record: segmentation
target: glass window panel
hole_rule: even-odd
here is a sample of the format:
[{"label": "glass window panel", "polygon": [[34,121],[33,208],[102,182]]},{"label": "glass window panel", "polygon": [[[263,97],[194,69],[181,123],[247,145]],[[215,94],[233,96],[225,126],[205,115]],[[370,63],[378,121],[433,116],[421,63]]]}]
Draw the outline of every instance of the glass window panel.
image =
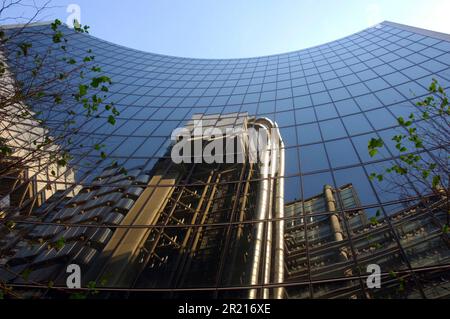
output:
[{"label": "glass window panel", "polygon": [[397,125],[398,123],[397,121],[387,109],[383,108],[372,111],[370,111],[366,113],[367,117],[376,130],[378,130],[382,129]]},{"label": "glass window panel", "polygon": [[417,79],[426,76],[430,74],[430,72],[419,66],[416,65],[414,66],[404,70],[402,70],[403,75],[404,74],[411,79]]},{"label": "glass window panel", "polygon": [[337,167],[348,166],[360,163],[359,162],[356,152],[355,152],[351,143],[348,139],[341,140],[335,141],[325,143],[328,154],[332,167],[336,168]]},{"label": "glass window panel", "polygon": [[357,113],[361,112],[361,111],[356,103],[353,99],[350,99],[342,101],[336,102],[335,101],[336,108],[340,115],[343,116]]},{"label": "glass window panel", "polygon": [[113,156],[126,157],[128,157],[132,155],[140,146],[145,140],[147,138],[141,137],[128,137],[112,154]]},{"label": "glass window panel", "polygon": [[275,103],[274,101],[272,102],[263,102],[259,104],[258,113],[259,114],[264,114],[271,113],[275,112]]},{"label": "glass window panel", "polygon": [[[303,194],[304,200],[307,200],[318,195],[323,194],[325,185],[335,186],[333,180],[331,173],[327,172],[323,173],[302,176],[303,184]],[[323,211],[318,211],[316,213],[320,213]]]},{"label": "glass window panel", "polygon": [[318,120],[324,120],[332,118],[338,117],[338,114],[333,104],[324,104],[326,105],[317,106],[315,107],[317,115]]},{"label": "glass window panel", "polygon": [[[354,137],[352,139],[353,143],[356,149],[359,156],[363,162],[367,162],[377,160],[381,158],[388,158],[392,156],[390,154],[384,146],[380,148],[378,153],[375,157],[371,157],[369,153],[368,147],[369,141],[373,138],[378,138],[381,137],[376,134],[376,133],[372,133],[370,134]],[[391,137],[393,136],[392,134]]]},{"label": "glass window panel", "polygon": [[338,88],[343,86],[342,82],[338,79],[331,79],[333,80],[329,80],[325,81],[325,84],[328,90]]},{"label": "glass window panel", "polygon": [[293,95],[296,96],[300,96],[309,94],[309,91],[307,86],[302,86],[298,87],[295,87],[291,90],[293,90]]},{"label": "glass window panel", "polygon": [[338,187],[341,187],[347,184],[353,184],[353,191],[356,193],[359,200],[362,205],[370,205],[378,202],[373,191],[370,184],[369,180],[364,171],[363,167],[356,167],[352,168],[340,170],[336,170],[334,173]]},{"label": "glass window panel", "polygon": [[180,123],[179,121],[166,121],[162,123],[161,124],[155,131],[153,135],[156,136],[161,136],[165,137],[167,136],[171,136],[172,133],[174,129],[178,127]]},{"label": "glass window panel", "polygon": [[320,92],[325,91],[325,87],[323,83],[321,82],[317,82],[319,83],[316,83],[308,85],[309,89],[309,90],[311,94]]},{"label": "glass window panel", "polygon": [[284,127],[294,125],[296,124],[295,121],[294,111],[290,111],[286,112],[279,112],[275,114],[275,120],[280,127]]},{"label": "glass window panel", "polygon": [[294,126],[290,127],[282,127],[280,128],[280,132],[282,135],[283,140],[286,147],[289,147],[298,145],[297,138],[296,127]]},{"label": "glass window panel", "polygon": [[304,108],[312,106],[312,102],[310,97],[309,95],[307,96],[295,97],[294,100],[294,104],[295,108]]},{"label": "glass window panel", "polygon": [[316,144],[312,145],[300,147],[300,159],[301,171],[304,173],[329,169],[328,163],[325,151],[323,144]]},{"label": "glass window panel", "polygon": [[276,96],[276,91],[271,91],[267,92],[262,92],[260,96],[260,101],[268,101],[275,100]]},{"label": "glass window panel", "polygon": [[407,77],[399,72],[398,72],[384,76],[384,78],[387,82],[393,86],[404,83],[410,81]]},{"label": "glass window panel", "polygon": [[301,145],[319,142],[321,141],[321,137],[319,127],[317,123],[312,123],[314,124],[300,125],[298,128],[297,132],[299,140],[299,142]]},{"label": "glass window panel", "polygon": [[377,77],[377,74],[371,70],[367,70],[357,73],[357,75],[362,81],[366,81]]},{"label": "glass window panel", "polygon": [[390,73],[395,72],[395,69],[386,64],[382,64],[374,68],[374,70],[378,75],[382,76]]},{"label": "glass window panel", "polygon": [[288,110],[292,110],[293,108],[293,99],[284,99],[282,100],[277,100],[276,103],[276,111],[279,112]]},{"label": "glass window panel", "polygon": [[429,60],[429,61],[422,63],[421,66],[430,71],[434,73],[444,70],[448,67],[447,66],[437,61],[433,60]]},{"label": "glass window panel", "polygon": [[350,135],[355,135],[372,131],[372,128],[367,120],[363,114],[356,114],[358,115],[354,115],[342,118],[343,121]]},{"label": "glass window panel", "polygon": [[428,95],[429,91],[420,85],[414,82],[410,82],[396,87],[396,89],[400,92],[406,97],[412,99],[416,97],[424,95]]},{"label": "glass window panel", "polygon": [[331,99],[328,93],[326,92],[322,92],[320,93],[312,94],[311,97],[313,101],[314,105],[317,105],[329,103],[331,102]]},{"label": "glass window panel", "polygon": [[380,78],[376,78],[371,80],[365,82],[365,83],[370,90],[373,91],[379,91],[385,89],[389,87],[389,84],[382,79]]},{"label": "glass window panel", "polygon": [[347,135],[347,134],[344,127],[341,122],[340,119],[332,119],[334,120],[329,120],[321,122],[320,121],[320,126],[324,140],[328,140],[340,138],[348,136]]},{"label": "glass window panel", "polygon": [[338,89],[330,90],[329,93],[333,101],[338,101],[350,98],[350,94],[348,92],[345,88],[340,88]]},{"label": "glass window panel", "polygon": [[341,77],[342,82],[346,85],[350,85],[352,84],[359,83],[360,81],[356,75],[352,74],[349,75]]},{"label": "glass window panel", "polygon": [[[403,191],[400,189],[399,185],[407,185],[409,184],[404,178],[399,175],[395,175],[395,179],[390,178],[386,178],[381,181],[377,179],[370,181],[374,187],[375,191],[380,199],[381,203],[392,201],[400,200],[404,195]],[[366,169],[369,176],[372,174],[385,174],[386,169],[391,168],[394,164],[393,160],[379,163],[366,165]]]},{"label": "glass window panel", "polygon": [[277,99],[281,99],[288,98],[292,97],[292,91],[289,87],[289,89],[278,90],[277,93]]},{"label": "glass window panel", "polygon": [[143,121],[131,120],[127,120],[126,124],[121,126],[114,132],[114,134],[121,135],[130,135],[139,127],[145,122]]},{"label": "glass window panel", "polygon": [[163,138],[157,138],[149,137],[136,152],[133,156],[142,157],[152,157],[160,148],[165,141],[167,139]]},{"label": "glass window panel", "polygon": [[296,110],[295,115],[296,120],[298,124],[303,124],[313,122],[317,121],[316,120],[316,118],[315,113],[313,108],[304,108],[306,109],[302,109]]},{"label": "glass window panel", "polygon": [[356,97],[355,99],[359,106],[363,111],[379,108],[380,107],[384,105],[378,100],[376,96],[372,94],[368,94],[360,97]]},{"label": "glass window panel", "polygon": [[370,92],[368,88],[362,83],[357,83],[346,87],[352,96],[358,96],[366,94]]},{"label": "glass window panel", "polygon": [[[289,148],[285,149],[285,157],[286,165],[285,176],[291,176],[298,175],[300,172],[299,165],[298,148],[296,147],[294,148]],[[293,133],[291,130],[290,134],[291,132],[295,137],[295,130]]]}]

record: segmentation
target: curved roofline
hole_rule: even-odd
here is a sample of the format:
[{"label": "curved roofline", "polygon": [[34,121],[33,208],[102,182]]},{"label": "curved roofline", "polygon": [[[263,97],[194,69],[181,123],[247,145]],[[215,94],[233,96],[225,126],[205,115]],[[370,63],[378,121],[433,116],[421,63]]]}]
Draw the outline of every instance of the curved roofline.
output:
[{"label": "curved roofline", "polygon": [[[338,39],[321,44],[301,49],[291,51],[283,53],[279,53],[267,55],[242,58],[201,58],[185,57],[173,55],[150,52],[138,49],[132,48],[106,40],[100,38],[89,34],[89,36],[99,40],[100,41],[129,50],[146,54],[149,54],[164,57],[182,59],[204,61],[230,61],[247,60],[260,59],[288,55],[298,52],[314,49],[334,42],[339,41],[357,34],[381,26],[388,26],[434,38],[450,42],[450,34],[443,33],[398,23],[385,20],[385,21]],[[0,28],[9,29],[24,27],[33,27],[46,25],[50,25],[54,21],[44,21],[42,22],[38,22],[23,24],[0,25]],[[62,23],[63,26],[68,27],[65,23]]]}]

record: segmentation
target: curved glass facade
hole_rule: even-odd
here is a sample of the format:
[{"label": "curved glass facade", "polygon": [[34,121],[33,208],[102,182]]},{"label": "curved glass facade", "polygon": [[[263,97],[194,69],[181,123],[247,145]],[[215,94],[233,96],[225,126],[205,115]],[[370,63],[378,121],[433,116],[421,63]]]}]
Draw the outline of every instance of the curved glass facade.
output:
[{"label": "curved glass facade", "polygon": [[[436,292],[427,285],[427,279],[416,268],[449,264],[448,235],[436,235],[445,223],[445,216],[431,210],[421,219],[406,213],[417,208],[420,190],[413,187],[408,196],[390,189],[387,181],[371,181],[369,176],[390,164],[399,154],[394,144],[388,143],[377,158],[370,158],[368,151],[368,141],[375,136],[388,140],[399,131],[397,117],[406,117],[417,108],[416,103],[428,95],[428,87],[435,77],[443,87],[450,87],[450,36],[385,22],[377,26],[339,40],[315,47],[285,54],[245,59],[214,60],[173,57],[147,53],[123,47],[83,34],[70,35],[71,53],[77,54],[92,49],[103,70],[113,80],[108,99],[114,102],[120,113],[113,127],[102,117],[81,128],[81,136],[105,145],[108,156],[131,171],[154,172],[171,145],[170,137],[174,129],[182,127],[197,114],[207,115],[247,114],[249,118],[267,118],[277,123],[285,146],[285,160],[284,195],[286,220],[285,249],[286,268],[284,297],[296,298],[340,297],[344,298],[389,297],[433,297]],[[364,275],[368,264],[380,264],[384,273],[405,273],[404,294],[398,290],[395,277],[386,279],[392,286],[390,290],[373,292],[367,289]],[[87,167],[79,163],[99,160],[93,155],[74,160],[75,182],[88,188],[95,184],[106,166]],[[201,282],[179,284],[174,288],[220,286],[221,280],[206,280]],[[224,272],[224,254],[208,267]],[[132,286],[161,287],[140,276],[141,280]],[[341,237],[336,235],[332,215],[340,219]],[[247,286],[248,282],[232,279],[231,286]],[[225,182],[239,182],[239,175],[231,175]],[[334,212],[328,204],[330,200],[334,202]],[[167,245],[175,239],[169,235]],[[377,226],[369,221],[378,219]],[[146,269],[147,275],[151,278],[151,270]]]}]

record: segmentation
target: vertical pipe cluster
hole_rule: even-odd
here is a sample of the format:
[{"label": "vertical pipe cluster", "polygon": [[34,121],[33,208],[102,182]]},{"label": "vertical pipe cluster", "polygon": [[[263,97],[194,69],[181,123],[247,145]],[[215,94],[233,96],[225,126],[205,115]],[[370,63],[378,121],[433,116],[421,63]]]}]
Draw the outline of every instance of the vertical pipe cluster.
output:
[{"label": "vertical pipe cluster", "polygon": [[[258,192],[256,218],[259,222],[256,225],[254,233],[254,245],[251,268],[250,283],[253,286],[283,283],[284,279],[284,220],[284,179],[285,167],[284,160],[285,156],[284,151],[284,145],[279,132],[278,126],[268,119],[263,118],[255,121],[254,126],[265,131],[268,141],[266,147],[262,149],[260,168],[260,183]],[[275,298],[279,299],[283,298],[283,288],[275,288],[272,293],[270,288],[263,288],[261,295],[258,288],[252,288],[249,293],[249,299],[263,298],[266,299],[271,298]],[[276,219],[275,228],[273,225],[272,219]]]}]

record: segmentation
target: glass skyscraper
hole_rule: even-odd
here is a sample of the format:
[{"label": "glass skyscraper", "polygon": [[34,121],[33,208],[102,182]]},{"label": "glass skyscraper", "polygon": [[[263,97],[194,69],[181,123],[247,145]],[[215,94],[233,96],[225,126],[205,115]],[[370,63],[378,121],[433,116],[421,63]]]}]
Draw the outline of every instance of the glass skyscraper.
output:
[{"label": "glass skyscraper", "polygon": [[[422,198],[421,188],[412,184],[409,194],[397,192],[387,180],[371,180],[369,176],[392,164],[400,154],[391,137],[401,131],[397,118],[418,111],[416,103],[429,95],[428,88],[434,78],[445,88],[450,88],[450,36],[389,22],[384,23],[339,40],[315,47],[285,54],[243,59],[193,59],[153,54],[127,48],[67,29],[71,54],[81,57],[91,48],[96,60],[113,81],[108,97],[121,113],[113,127],[101,116],[80,128],[80,138],[104,145],[109,160],[97,165],[98,154],[76,154],[70,166],[74,176],[64,189],[42,200],[29,216],[18,218],[16,230],[0,232],[0,280],[28,293],[49,296],[64,296],[65,291],[48,289],[49,280],[61,287],[65,286],[66,265],[80,264],[84,275],[83,284],[104,282],[105,294],[126,297],[140,295],[174,297],[195,293],[206,297],[279,298],[433,298],[448,296],[450,273],[449,234],[441,232],[448,220],[447,196]],[[211,126],[229,125],[251,127],[263,119],[277,126],[282,142],[277,147],[278,172],[265,178],[258,165],[192,164],[181,167],[170,160],[171,134],[177,128],[186,127],[195,117],[214,122]],[[266,201],[273,207],[271,215],[258,215],[261,203],[260,190],[265,180],[273,181]],[[367,288],[368,265],[381,266],[382,288]],[[377,158],[369,156],[368,141],[376,136],[387,141]],[[33,50],[44,50],[51,43],[37,37]],[[109,164],[111,160],[127,170],[125,176]],[[64,242],[61,249],[48,247],[62,238]],[[438,150],[424,150],[424,156],[434,156]],[[49,28],[45,24],[28,28]],[[258,224],[262,229],[258,240]]]}]

